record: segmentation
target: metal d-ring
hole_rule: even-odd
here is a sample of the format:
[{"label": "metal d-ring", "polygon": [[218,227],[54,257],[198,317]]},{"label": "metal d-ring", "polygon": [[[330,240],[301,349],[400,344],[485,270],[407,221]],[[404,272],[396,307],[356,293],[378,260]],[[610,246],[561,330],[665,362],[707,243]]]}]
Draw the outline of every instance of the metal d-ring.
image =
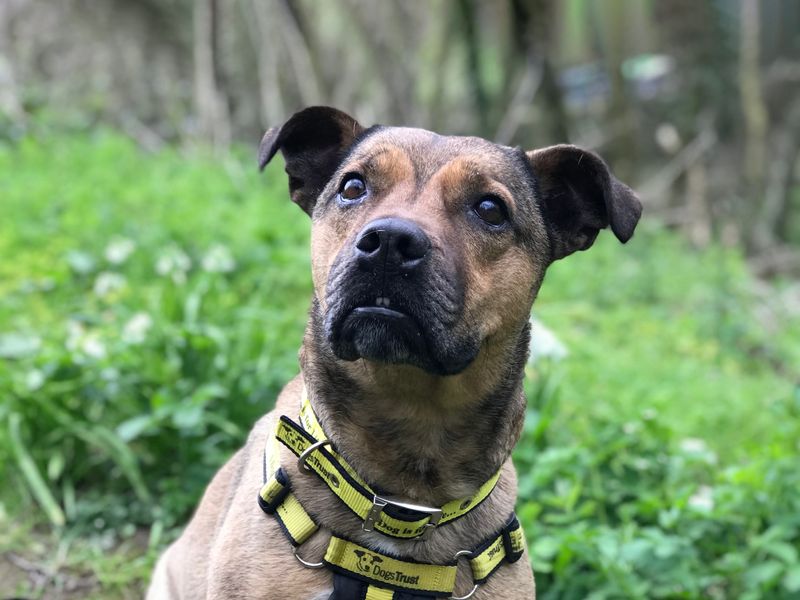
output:
[{"label": "metal d-ring", "polygon": [[479,586],[479,584],[474,584],[474,586],[472,590],[467,594],[463,596],[452,596],[448,599],[450,600],[466,600],[470,598],[474,595],[477,590]]},{"label": "metal d-ring", "polygon": [[315,450],[325,445],[331,444],[331,441],[327,439],[323,439],[312,444],[301,453],[298,457],[298,468],[305,471],[310,473],[314,471],[305,463],[309,455]]},{"label": "metal d-ring", "polygon": [[305,567],[311,569],[320,569],[325,567],[324,562],[320,562],[316,563],[309,562],[300,557],[298,553],[299,547],[295,547],[293,550],[294,557]]},{"label": "metal d-ring", "polygon": [[[472,597],[480,586],[476,583],[470,592],[463,596],[451,596],[448,600],[466,600]],[[458,561],[459,558],[465,556],[471,556],[475,553],[469,550],[461,550],[456,552],[454,556],[454,560]]]}]

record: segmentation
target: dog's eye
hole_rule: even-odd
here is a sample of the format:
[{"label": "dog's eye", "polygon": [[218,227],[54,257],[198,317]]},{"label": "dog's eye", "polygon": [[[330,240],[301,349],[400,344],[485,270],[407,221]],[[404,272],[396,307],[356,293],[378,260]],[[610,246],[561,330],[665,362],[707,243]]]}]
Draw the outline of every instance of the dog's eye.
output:
[{"label": "dog's eye", "polygon": [[339,191],[339,196],[346,202],[350,202],[358,200],[366,194],[367,190],[365,181],[360,175],[354,174],[349,174],[344,179]]},{"label": "dog's eye", "polygon": [[474,213],[482,220],[488,224],[497,227],[501,226],[508,221],[508,213],[505,205],[502,200],[494,196],[485,196],[478,201],[473,207]]}]

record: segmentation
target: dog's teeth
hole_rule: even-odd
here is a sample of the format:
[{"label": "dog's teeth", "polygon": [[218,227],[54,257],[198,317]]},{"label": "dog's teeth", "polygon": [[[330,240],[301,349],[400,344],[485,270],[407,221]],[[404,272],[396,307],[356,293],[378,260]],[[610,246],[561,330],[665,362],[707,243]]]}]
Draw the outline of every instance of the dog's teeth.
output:
[{"label": "dog's teeth", "polygon": [[390,301],[388,297],[376,297],[375,304],[378,306],[384,306],[388,307],[390,303]]},{"label": "dog's teeth", "polygon": [[385,307],[389,307],[390,303],[390,299],[388,297],[384,297],[383,300],[384,305]]}]

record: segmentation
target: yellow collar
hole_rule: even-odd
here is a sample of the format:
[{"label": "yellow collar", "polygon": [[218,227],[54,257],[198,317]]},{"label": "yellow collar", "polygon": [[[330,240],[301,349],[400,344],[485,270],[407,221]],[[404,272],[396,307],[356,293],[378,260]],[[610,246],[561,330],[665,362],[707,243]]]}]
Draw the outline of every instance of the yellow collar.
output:
[{"label": "yellow collar", "polygon": [[281,416],[277,425],[276,438],[299,458],[300,468],[315,472],[332,492],[355,514],[363,521],[362,528],[366,531],[375,530],[387,536],[402,539],[427,538],[436,527],[452,522],[468,513],[486,499],[495,487],[500,475],[500,469],[471,496],[453,500],[440,507],[428,507],[402,501],[396,498],[378,494],[347,462],[330,444],[306,394],[304,394],[299,417],[302,427],[287,417]]}]

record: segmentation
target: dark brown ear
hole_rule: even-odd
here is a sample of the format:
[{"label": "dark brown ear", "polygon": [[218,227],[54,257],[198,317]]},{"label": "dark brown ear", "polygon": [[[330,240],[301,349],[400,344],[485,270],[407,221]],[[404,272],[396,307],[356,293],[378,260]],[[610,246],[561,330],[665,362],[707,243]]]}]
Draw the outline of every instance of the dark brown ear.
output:
[{"label": "dark brown ear", "polygon": [[307,213],[311,215],[318,196],[338,166],[357,135],[363,131],[362,126],[346,113],[330,107],[317,106],[307,108],[293,115],[282,127],[269,129],[264,135],[260,144],[258,155],[259,167],[262,171],[279,149],[285,158],[285,170],[289,177],[289,187],[291,198]]},{"label": "dark brown ear", "polygon": [[533,151],[527,153],[537,184],[537,190],[542,212],[549,229],[554,260],[562,258],[576,251],[588,249],[593,243],[600,230],[608,226],[623,244],[631,238],[642,211],[641,202],[632,190],[613,176],[602,159],[592,152],[570,145],[557,145]]}]

